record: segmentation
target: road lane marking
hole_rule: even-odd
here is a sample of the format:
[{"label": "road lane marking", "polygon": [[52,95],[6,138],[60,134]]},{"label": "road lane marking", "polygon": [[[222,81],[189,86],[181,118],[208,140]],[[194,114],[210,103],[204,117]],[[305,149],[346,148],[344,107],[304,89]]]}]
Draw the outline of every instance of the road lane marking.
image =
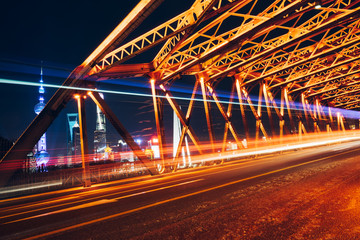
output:
[{"label": "road lane marking", "polygon": [[[57,207],[60,207],[72,204],[79,203],[91,200],[93,200],[101,198],[108,198],[114,195],[116,195],[127,192],[140,190],[146,188],[155,187],[160,185],[169,184],[194,178],[195,177],[187,177],[189,178],[182,179],[166,182],[157,183],[152,185],[139,187],[134,189],[122,190],[124,191],[114,193],[97,196],[91,198],[83,199],[73,202],[69,202],[51,206],[39,208],[27,211],[24,211],[12,214],[1,216],[0,219],[8,218],[11,217],[40,211]],[[19,210],[25,208],[43,205],[48,204],[49,202],[42,202],[44,203],[32,204],[29,206],[27,205],[16,208],[12,208],[12,210]],[[67,200],[71,198],[77,198],[81,195],[85,195],[87,193],[91,193],[89,192],[84,192],[82,193],[74,194],[74,196],[68,197],[64,199],[59,199],[55,201],[60,201]],[[111,187],[110,190],[120,190],[124,188],[123,186],[118,186],[117,188],[115,187]],[[133,186],[140,185],[138,184],[137,184]],[[6,223],[2,223],[0,224],[4,224]],[[130,187],[132,186],[127,186]],[[92,191],[91,194],[93,193]],[[2,208],[1,211],[2,213]]]},{"label": "road lane marking", "polygon": [[[150,182],[154,181],[163,180],[180,176],[193,175],[197,175],[195,176],[189,177],[185,179],[180,179],[183,180],[190,179],[194,177],[202,177],[211,175],[216,174],[222,172],[226,172],[236,170],[243,168],[255,166],[264,162],[274,161],[274,159],[260,158],[261,159],[245,160],[237,160],[234,164],[233,160],[232,164],[220,165],[216,168],[212,167],[207,168],[189,172],[179,172],[179,174],[174,175],[170,175],[160,178],[147,180],[146,182]],[[84,200],[80,200],[76,202],[66,203],[55,206],[46,207],[39,209],[29,210],[31,211],[17,213],[0,217],[0,219],[6,218],[10,217],[29,213],[67,205],[87,201],[90,199],[86,199]],[[108,190],[120,189],[134,186],[141,185],[137,182],[126,185],[118,186],[101,189],[93,190],[96,192]],[[125,193],[130,191],[134,191],[150,187],[161,185],[167,183],[158,183],[151,186],[146,186],[135,189],[126,190],[121,193]],[[119,192],[116,193],[108,194],[98,197],[92,197],[93,200],[106,197],[110,197],[113,195],[119,194]],[[84,192],[80,193],[73,194],[78,196],[91,193],[91,194],[95,192]],[[339,153],[333,156],[340,155],[344,153]],[[352,150],[348,152],[356,151],[357,150]],[[181,180],[176,180],[172,182],[180,181]],[[171,183],[169,181],[167,184]],[[7,224],[6,222],[2,224]]]},{"label": "road lane marking", "polygon": [[27,220],[41,217],[55,214],[69,211],[76,210],[89,207],[95,206],[108,203],[115,202],[116,202],[116,200],[110,199],[103,199],[99,200],[83,204],[72,207],[62,209],[50,212],[37,215],[25,218],[19,219],[16,220],[3,223],[1,224],[3,225],[17,222]]},{"label": "road lane marking", "polygon": [[[275,170],[249,177],[230,182],[220,185],[191,193],[176,197],[154,203],[133,209],[129,210],[119,213],[96,219],[66,227],[59,229],[34,236],[24,239],[30,240],[53,235],[70,230],[107,220],[142,210],[160,205],[170,202],[189,197],[196,195],[214,190],[228,186],[238,183],[268,175],[275,173],[281,172],[286,170],[298,167],[317,162],[330,158],[340,155],[342,155],[345,153],[340,153],[330,156],[329,156],[314,160],[298,164]],[[357,151],[359,150],[355,149],[346,153]]]},{"label": "road lane marking", "polygon": [[[146,182],[154,182],[171,178],[182,176],[191,175],[196,175],[187,178],[173,181],[174,182],[189,179],[196,177],[200,177],[212,175],[221,172],[233,171],[233,170],[254,166],[260,162],[264,161],[264,159],[257,159],[252,161],[246,160],[238,160],[237,162],[227,165],[220,165],[216,168],[212,167],[207,168],[198,170],[194,172],[180,172],[175,175],[173,174],[160,178],[147,180]],[[103,192],[107,191],[127,188],[139,185],[145,183],[141,182],[137,182],[126,185],[117,186],[101,189],[97,189],[90,192],[83,192],[74,194],[73,198],[77,198],[83,195],[90,194],[94,194],[103,191]],[[6,218],[10,217],[29,213],[67,205],[82,202],[90,200],[86,199],[84,200],[80,200],[76,202],[66,203],[61,204],[54,206],[45,207],[18,213],[7,215],[0,217],[0,219]],[[159,183],[149,186],[145,186],[134,189],[125,190],[121,193],[125,193],[130,191],[134,191],[145,188],[150,187],[161,185],[166,183]],[[24,209],[30,206],[26,205],[15,208],[11,207],[9,210],[13,211],[14,210]],[[46,202],[36,203],[38,204],[32,204],[30,207],[38,206],[44,205],[49,203],[48,199]],[[96,199],[105,197],[109,197],[113,195],[120,194],[118,193],[109,194],[98,197],[94,197],[91,199]],[[1,209],[1,212],[6,212],[2,209]],[[66,200],[71,197],[67,198],[63,200]],[[202,175],[197,175],[200,173]],[[166,182],[171,184],[171,182]]]},{"label": "road lane marking", "polygon": [[[224,172],[231,171],[247,167],[255,166],[260,162],[264,161],[264,159],[257,159],[252,161],[243,160],[234,164],[228,165],[221,165],[217,168],[212,167],[200,170],[193,172],[183,172],[179,174],[166,176],[166,177],[149,180],[150,181],[154,181],[163,180],[180,176],[192,175],[196,175],[183,179],[172,181],[165,183],[159,183],[149,186],[145,186],[134,189],[125,190],[121,193],[125,193],[130,191],[134,191],[150,187],[166,184],[183,180],[191,179],[195,177],[202,177],[212,175],[220,172]],[[44,210],[52,208],[64,206],[67,205],[87,201],[90,199],[84,199],[74,202],[60,204],[55,206],[44,207],[12,214],[3,216],[0,217],[2,219],[11,217]],[[100,191],[120,189],[125,188],[123,184],[122,186],[112,187],[107,188],[103,189],[99,189],[89,192],[76,193],[73,197],[69,197],[64,199],[59,199],[59,201],[66,200],[70,198],[77,198],[82,195],[89,194],[93,194]],[[37,206],[44,205],[49,203],[48,201],[40,203],[34,204],[30,206],[27,205],[14,208],[13,207],[9,210],[17,210]],[[92,197],[93,200],[119,194],[119,192],[116,193],[108,194],[102,196]],[[126,187],[132,187],[141,184],[137,182],[137,183],[126,185]],[[242,166],[246,164],[249,165]],[[202,175],[198,175],[199,173]]]},{"label": "road lane marking", "polygon": [[118,200],[131,197],[144,194],[162,190],[170,188],[188,184],[200,181],[205,179],[195,179],[197,180],[193,180],[176,184],[159,188],[144,191],[119,197],[118,198],[108,199],[102,199],[100,200],[87,203],[76,206],[58,210],[46,213],[15,220],[3,223],[1,224],[4,225],[13,223],[32,219],[47,216],[64,212],[72,211],[89,207],[91,207],[103,204],[117,202]]}]

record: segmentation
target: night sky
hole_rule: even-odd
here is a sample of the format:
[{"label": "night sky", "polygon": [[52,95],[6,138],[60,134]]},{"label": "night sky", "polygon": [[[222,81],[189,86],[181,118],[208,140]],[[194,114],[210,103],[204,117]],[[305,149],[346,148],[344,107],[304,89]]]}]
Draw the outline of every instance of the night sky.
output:
[{"label": "night sky", "polygon": [[[7,1],[2,4],[2,14],[0,14],[1,33],[0,42],[0,78],[30,82],[39,82],[41,61],[43,62],[45,83],[62,84],[65,79],[74,68],[82,63],[86,58],[124,18],[138,2],[125,0],[111,1],[68,0],[60,1],[38,1]],[[15,141],[25,129],[35,116],[34,107],[38,100],[38,88],[34,87],[4,84],[0,84],[1,107],[0,128],[0,136]],[[119,118],[134,136],[148,135],[152,133],[151,126],[142,124],[149,123],[149,114],[152,110],[150,99],[146,98],[141,99],[127,96],[105,96],[109,105],[113,107]],[[130,40],[189,8],[193,1],[189,0],[179,2],[175,0],[165,0],[160,6],[127,40]],[[70,102],[66,108],[53,123],[48,131],[48,150],[52,151],[57,150],[56,154],[61,153],[66,145],[66,113],[76,112],[76,102]],[[129,81],[139,87],[122,85],[102,84],[103,88],[149,93],[146,80]],[[95,108],[91,103],[87,103],[88,126],[91,132],[95,125]],[[56,89],[45,88],[45,100],[49,100]],[[144,61],[153,57],[146,54],[142,57]],[[133,126],[134,121],[141,125]],[[141,131],[147,129],[146,133]]]}]

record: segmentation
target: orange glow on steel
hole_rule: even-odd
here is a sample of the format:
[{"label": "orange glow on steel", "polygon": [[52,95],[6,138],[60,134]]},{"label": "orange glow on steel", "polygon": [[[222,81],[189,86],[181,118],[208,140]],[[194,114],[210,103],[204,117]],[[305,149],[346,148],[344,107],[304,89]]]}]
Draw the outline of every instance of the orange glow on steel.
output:
[{"label": "orange glow on steel", "polygon": [[89,56],[82,64],[82,66],[86,66],[90,64],[93,61],[97,60],[97,59],[104,51],[108,46],[110,46],[117,37],[124,30],[128,28],[131,21],[137,17],[138,17],[138,15],[143,9],[151,0],[141,0],[134,8],[124,19],[105,39]]}]

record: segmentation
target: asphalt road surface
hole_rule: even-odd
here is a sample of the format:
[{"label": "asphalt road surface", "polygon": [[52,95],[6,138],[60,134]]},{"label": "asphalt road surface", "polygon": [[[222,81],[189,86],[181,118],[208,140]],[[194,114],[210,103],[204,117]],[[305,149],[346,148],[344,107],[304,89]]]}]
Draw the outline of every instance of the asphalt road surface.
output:
[{"label": "asphalt road surface", "polygon": [[194,239],[360,239],[360,174],[359,141],[345,143],[230,162],[220,165],[184,170],[175,173],[158,176],[144,176],[95,185],[87,189],[75,188],[0,200],[0,239]]}]

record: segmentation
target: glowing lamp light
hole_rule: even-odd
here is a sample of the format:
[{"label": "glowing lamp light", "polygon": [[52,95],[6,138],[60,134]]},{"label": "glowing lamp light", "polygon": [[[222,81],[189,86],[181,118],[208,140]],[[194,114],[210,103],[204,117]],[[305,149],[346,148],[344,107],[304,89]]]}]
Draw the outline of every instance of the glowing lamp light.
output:
[{"label": "glowing lamp light", "polygon": [[74,97],[75,99],[79,99],[80,97],[80,95],[79,94],[75,94]]},{"label": "glowing lamp light", "polygon": [[153,145],[155,143],[158,143],[158,139],[157,138],[153,138],[152,141]]},{"label": "glowing lamp light", "polygon": [[316,2],[315,0],[315,9],[320,9],[322,7],[321,4],[321,0],[317,0]]}]

